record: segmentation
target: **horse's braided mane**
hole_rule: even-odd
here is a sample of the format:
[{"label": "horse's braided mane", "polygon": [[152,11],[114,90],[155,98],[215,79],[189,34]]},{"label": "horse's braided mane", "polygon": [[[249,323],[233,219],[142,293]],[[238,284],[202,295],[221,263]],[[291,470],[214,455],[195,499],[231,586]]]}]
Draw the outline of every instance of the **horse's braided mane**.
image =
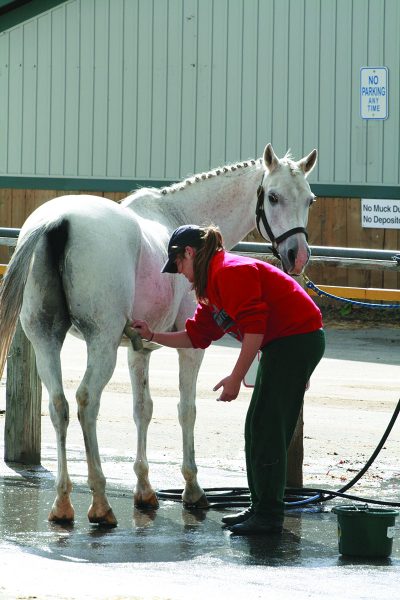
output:
[{"label": "horse's braided mane", "polygon": [[[165,195],[171,193],[184,190],[190,185],[200,182],[204,180],[236,171],[238,169],[244,168],[255,165],[257,161],[253,159],[251,160],[216,168],[209,171],[191,176],[181,181],[160,189],[161,194]],[[257,160],[262,161],[262,158]]]},{"label": "horse's braided mane", "polygon": [[[189,186],[196,183],[222,175],[233,172],[239,169],[250,167],[263,162],[262,157],[256,160],[252,159],[237,163],[215,168],[209,171],[193,175],[167,186],[160,188],[147,188],[165,195],[185,190]],[[290,150],[288,150],[284,156],[280,160],[280,162],[288,166],[292,175],[296,175],[299,171],[299,167],[293,158]],[[137,190],[134,190],[130,193],[133,193]]]}]

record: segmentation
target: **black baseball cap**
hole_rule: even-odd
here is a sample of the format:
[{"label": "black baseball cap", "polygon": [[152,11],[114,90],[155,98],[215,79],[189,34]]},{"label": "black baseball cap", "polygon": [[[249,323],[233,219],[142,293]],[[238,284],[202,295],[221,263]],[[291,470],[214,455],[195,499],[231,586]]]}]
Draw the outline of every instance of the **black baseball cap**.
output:
[{"label": "black baseball cap", "polygon": [[202,240],[203,230],[196,225],[183,225],[176,229],[171,236],[168,246],[168,259],[161,272],[164,273],[177,273],[176,259],[179,252],[187,246],[198,248],[202,245]]}]

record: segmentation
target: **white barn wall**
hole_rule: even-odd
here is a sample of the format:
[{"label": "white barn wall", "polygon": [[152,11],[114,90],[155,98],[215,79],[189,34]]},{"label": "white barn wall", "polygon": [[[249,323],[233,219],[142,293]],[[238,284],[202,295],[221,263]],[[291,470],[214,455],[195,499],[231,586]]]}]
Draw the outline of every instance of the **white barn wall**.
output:
[{"label": "white barn wall", "polygon": [[[119,178],[173,180],[228,162],[260,156],[266,142],[271,141],[280,155],[290,148],[297,157],[317,147],[321,156],[312,182],[399,185],[400,7],[399,0],[72,0],[0,34],[0,174],[51,177]],[[359,67],[383,65],[389,68],[389,118],[385,121],[362,121],[359,112]]]}]

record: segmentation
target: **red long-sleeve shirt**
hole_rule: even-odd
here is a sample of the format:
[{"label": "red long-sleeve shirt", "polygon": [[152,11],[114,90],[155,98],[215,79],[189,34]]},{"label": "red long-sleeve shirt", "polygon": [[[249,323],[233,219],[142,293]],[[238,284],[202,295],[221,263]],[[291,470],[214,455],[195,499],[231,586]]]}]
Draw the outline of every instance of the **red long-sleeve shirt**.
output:
[{"label": "red long-sleeve shirt", "polygon": [[215,254],[210,263],[206,293],[208,304],[198,304],[194,316],[186,321],[186,329],[194,348],[206,348],[214,341],[220,339],[226,332],[241,340],[245,333],[262,333],[264,337],[260,348],[275,339],[287,336],[312,332],[322,327],[322,319],[320,310],[309,296],[294,279],[279,269],[265,262],[233,254],[224,251],[220,251]]}]

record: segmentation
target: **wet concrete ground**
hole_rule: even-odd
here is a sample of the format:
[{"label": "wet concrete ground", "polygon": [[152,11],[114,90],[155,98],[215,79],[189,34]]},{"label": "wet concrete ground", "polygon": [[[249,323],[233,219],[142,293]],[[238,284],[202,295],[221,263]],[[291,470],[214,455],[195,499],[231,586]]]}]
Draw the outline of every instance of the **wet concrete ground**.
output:
[{"label": "wet concrete ground", "polygon": [[[157,511],[146,513],[133,508],[132,440],[127,444],[120,434],[128,428],[128,421],[119,422],[114,413],[106,413],[99,423],[99,429],[118,431],[114,438],[107,437],[107,447],[102,449],[103,468],[107,478],[108,496],[119,522],[117,528],[105,529],[89,524],[86,515],[90,502],[86,481],[86,464],[78,426],[72,422],[70,426],[69,463],[76,517],[73,526],[51,525],[46,517],[54,499],[54,478],[57,471],[55,445],[49,432],[49,416],[43,416],[42,467],[33,468],[0,463],[0,599],[81,600],[157,600],[197,598],[246,599],[326,599],[384,600],[400,598],[400,534],[398,517],[391,557],[379,559],[344,557],[338,553],[337,515],[332,513],[332,506],[349,501],[333,500],[320,506],[287,511],[283,535],[270,537],[235,537],[221,527],[221,516],[235,509],[186,510],[179,501],[162,500]],[[211,487],[240,487],[245,485],[242,453],[211,456],[204,443],[198,444],[206,450],[197,457],[202,484]],[[385,475],[377,479],[371,477],[360,490],[370,498],[399,499],[396,453],[389,442],[378,467]],[[383,353],[349,367],[353,387],[357,373],[365,379],[384,373],[386,394],[392,398],[392,388],[397,386],[399,360],[392,347],[386,359]],[[164,451],[162,446],[150,455],[152,483],[158,489],[171,488],[179,480],[179,440],[172,454]],[[332,387],[329,378],[339,373],[344,379],[347,366],[335,357],[333,342],[329,350],[331,354],[312,387],[316,395]],[[201,398],[198,404],[200,423],[203,409],[208,427],[214,401]],[[119,393],[112,389],[103,402],[116,401],[118,415],[123,413],[124,405]],[[382,407],[376,415],[377,442],[388,419]],[[228,416],[241,422],[245,406],[231,406]],[[315,456],[311,456],[304,468],[316,472]],[[171,417],[166,411],[166,418],[157,417],[163,430]],[[338,358],[343,352],[343,340],[337,336]],[[241,439],[241,430],[232,429],[230,435]],[[0,434],[2,438],[5,417],[0,417]],[[398,448],[398,426],[392,442]],[[309,412],[308,422],[321,413]],[[363,337],[358,357],[367,345]],[[336,479],[332,482],[333,490],[339,486]],[[338,369],[332,374],[332,360]],[[366,394],[374,388],[369,385]]]},{"label": "wet concrete ground", "polygon": [[[325,598],[334,599],[345,598],[378,600],[398,597],[400,581],[400,542],[396,532],[390,558],[368,559],[341,556],[338,551],[337,518],[331,511],[337,500],[318,506],[287,511],[283,535],[267,537],[235,537],[221,527],[220,517],[232,509],[186,510],[179,501],[162,500],[158,511],[146,512],[133,509],[131,491],[126,485],[128,469],[121,457],[109,457],[105,462],[107,471],[115,473],[112,481],[108,480],[109,498],[119,522],[117,529],[106,529],[89,524],[86,518],[90,498],[84,478],[78,469],[71,474],[75,483],[73,495],[76,517],[74,525],[57,525],[48,523],[47,515],[54,498],[54,477],[43,467],[27,469],[16,465],[3,466],[0,472],[1,539],[0,544],[0,598],[78,599],[175,599],[208,597],[217,598]],[[218,472],[218,481],[235,483],[231,475]],[[154,467],[168,476],[169,465],[160,464]],[[203,474],[210,482],[217,477],[208,472]]]}]

